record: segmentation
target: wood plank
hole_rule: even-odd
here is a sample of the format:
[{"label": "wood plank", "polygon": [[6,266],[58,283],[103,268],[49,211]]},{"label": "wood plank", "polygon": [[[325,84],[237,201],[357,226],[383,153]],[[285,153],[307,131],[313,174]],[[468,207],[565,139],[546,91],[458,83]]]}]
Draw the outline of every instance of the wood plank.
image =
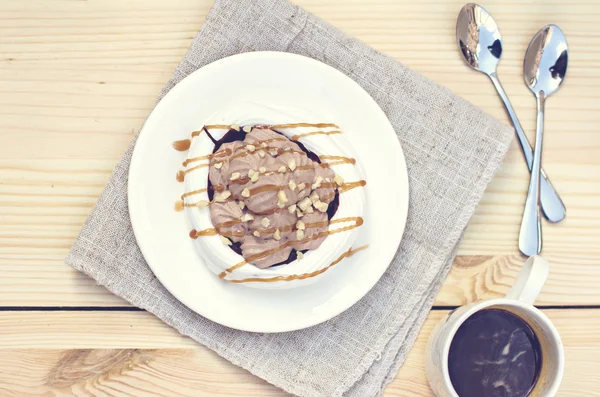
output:
[{"label": "wood plank", "polygon": [[[0,2],[0,143],[0,296],[0,305],[92,305],[109,306],[126,304],[85,277],[65,266],[62,261],[114,166],[146,116],[156,96],[202,24],[213,0],[150,0],[65,2],[43,0],[24,2]],[[499,73],[527,132],[535,129],[534,99],[521,80],[522,57],[531,36],[544,22],[558,23],[566,32],[572,52],[567,81],[558,93],[548,101],[544,150],[544,165],[568,206],[568,218],[559,225],[544,224],[545,255],[552,263],[552,273],[539,304],[600,305],[600,166],[600,135],[596,132],[600,119],[600,104],[598,100],[600,37],[595,32],[600,9],[594,1],[567,2],[563,0],[514,2],[497,0],[485,3],[501,26],[505,49]],[[468,70],[459,57],[454,38],[454,21],[463,2],[431,0],[412,2],[352,0],[298,0],[301,5],[351,35],[362,40],[448,88],[507,123],[502,105],[484,76]],[[527,187],[527,172],[518,149],[514,143],[502,168],[490,186],[466,232],[457,263],[435,304],[456,305],[468,301],[502,295],[512,282],[522,261],[516,246],[522,207]]]},{"label": "wood plank", "polygon": [[[5,396],[17,396],[99,395],[108,396],[286,396],[282,391],[228,362],[213,352],[183,337],[151,315],[143,312],[2,312],[0,318],[0,389]],[[559,396],[600,396],[600,381],[594,372],[600,363],[600,337],[596,331],[600,325],[598,309],[576,310],[547,310],[546,312],[558,328],[564,342],[567,362],[565,376]],[[445,315],[447,311],[433,311],[427,320],[416,343],[394,381],[388,386],[385,396],[432,396],[426,381],[424,371],[424,351],[427,338],[437,321]]]}]

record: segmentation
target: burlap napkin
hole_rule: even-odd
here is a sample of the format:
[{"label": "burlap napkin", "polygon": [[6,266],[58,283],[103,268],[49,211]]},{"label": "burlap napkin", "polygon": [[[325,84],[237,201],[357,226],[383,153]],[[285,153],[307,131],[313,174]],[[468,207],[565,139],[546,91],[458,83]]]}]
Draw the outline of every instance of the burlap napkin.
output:
[{"label": "burlap napkin", "polygon": [[152,313],[185,335],[214,350],[225,358],[289,392],[302,396],[377,396],[397,372],[413,342],[449,269],[462,234],[487,185],[500,165],[512,136],[512,130],[448,91],[362,43],[345,35],[321,20],[284,0],[217,0],[188,52],[161,93],[159,99],[188,74],[211,62],[240,52],[264,50],[287,51],[315,58],[336,68],[354,79],[375,99],[391,121],[404,149],[410,178],[410,206],[406,230],[398,252],[388,270],[373,290],[353,307],[328,322],[301,331],[279,334],[254,334],[226,328],[195,314],[169,294],[154,276],[142,257],[131,228],[127,200],[127,175],[133,144],[121,160],[66,260],[68,264],[92,277],[115,294]]}]

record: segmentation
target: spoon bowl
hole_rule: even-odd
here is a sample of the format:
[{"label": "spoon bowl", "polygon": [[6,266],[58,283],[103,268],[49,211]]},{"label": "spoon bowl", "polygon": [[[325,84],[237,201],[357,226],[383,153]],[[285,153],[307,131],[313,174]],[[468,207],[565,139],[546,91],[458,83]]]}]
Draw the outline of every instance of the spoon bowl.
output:
[{"label": "spoon bowl", "polygon": [[530,43],[525,56],[523,69],[525,82],[529,89],[537,96],[543,93],[546,98],[557,90],[564,80],[568,62],[568,50],[566,38],[561,29],[555,25],[546,25],[536,34]]},{"label": "spoon bowl", "polygon": [[489,13],[482,7],[473,3],[469,3],[462,8],[457,19],[456,33],[458,45],[463,56],[468,65],[474,69],[489,75],[496,71],[502,52],[501,36],[497,24]]}]

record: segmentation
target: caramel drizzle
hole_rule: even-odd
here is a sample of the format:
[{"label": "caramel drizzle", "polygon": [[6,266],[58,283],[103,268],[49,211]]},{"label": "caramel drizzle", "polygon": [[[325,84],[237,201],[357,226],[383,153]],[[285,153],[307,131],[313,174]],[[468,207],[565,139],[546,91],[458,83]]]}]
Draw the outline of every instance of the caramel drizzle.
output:
[{"label": "caramel drizzle", "polygon": [[186,174],[197,169],[204,168],[209,166],[209,162],[205,164],[201,164],[185,170],[179,170],[176,175],[176,180],[179,182],[184,182]]},{"label": "caramel drizzle", "polygon": [[291,139],[296,141],[297,140],[310,136],[319,135],[329,135],[340,134],[343,132],[340,130],[336,130],[328,131],[316,130],[318,131],[313,131],[305,133],[298,134],[293,136],[292,137]]},{"label": "caramel drizzle", "polygon": [[[172,145],[173,145],[174,149],[178,151],[186,151],[190,149],[191,143],[191,139],[186,139],[182,140],[174,141]],[[220,125],[216,124],[214,125],[208,125],[204,126],[201,130],[193,131],[191,135],[192,138],[199,136],[205,129],[220,129],[231,128],[227,125]]]},{"label": "caramel drizzle", "polygon": [[359,180],[359,181],[344,183],[340,186],[339,191],[340,195],[341,194],[348,191],[358,187],[362,187],[366,186],[366,181],[364,180]]},{"label": "caramel drizzle", "polygon": [[[175,203],[175,211],[181,211],[185,207],[195,207],[199,203],[184,203],[183,198],[196,194],[202,193],[207,191],[207,188],[191,191],[182,195],[180,200]],[[338,193],[342,194],[353,189],[366,186],[366,180],[359,180],[359,181],[343,183],[338,189]],[[250,189],[250,197],[254,196],[254,195],[269,191],[278,191],[286,188],[288,186],[272,185],[266,185],[256,188]],[[266,212],[262,215],[271,215],[284,210],[288,211],[286,207],[281,209],[277,208]],[[318,188],[334,188],[338,185],[334,183],[324,182]],[[217,192],[223,191],[225,187],[222,185],[214,185],[213,190]],[[236,195],[232,195],[225,202],[235,199],[240,199],[240,197]],[[240,183],[246,183],[249,179],[245,177],[240,180]],[[208,207],[216,202],[213,200],[208,203]],[[239,181],[232,181],[237,183]]]},{"label": "caramel drizzle", "polygon": [[285,129],[292,128],[305,127],[326,128],[334,128],[339,129],[340,127],[338,125],[330,123],[315,123],[317,124],[309,123],[295,123],[293,124],[285,124],[271,125],[270,128],[277,129]]},{"label": "caramel drizzle", "polygon": [[[178,211],[182,211],[184,208],[193,207],[197,207],[199,202],[191,203],[186,203],[182,200],[177,200],[175,203],[175,211],[180,212]],[[210,202],[208,202],[207,206],[209,206],[216,202],[214,200]]]},{"label": "caramel drizzle", "polygon": [[295,275],[283,276],[279,276],[268,278],[258,278],[254,277],[237,280],[226,280],[233,283],[258,282],[269,282],[286,281],[301,280],[314,277],[320,275],[339,263],[345,258],[350,257],[359,252],[368,248],[370,245],[365,245],[355,249],[351,248],[339,257],[326,267],[319,270],[308,273],[299,274]]},{"label": "caramel drizzle", "polygon": [[242,237],[246,234],[242,232],[223,232],[219,231],[215,228],[208,228],[210,229],[206,229],[199,231],[194,230],[196,229],[192,229],[189,234],[189,236],[193,239],[197,239],[198,237],[205,236],[215,236],[218,234],[225,237]]},{"label": "caramel drizzle", "polygon": [[277,154],[280,155],[284,153],[293,153],[306,156],[306,153],[300,150],[284,150],[280,148],[268,147],[266,148],[258,147],[252,152],[251,152],[245,147],[239,147],[239,152],[231,156],[230,160],[237,158],[244,157],[251,153],[256,153],[260,150],[262,150],[266,152],[277,151]]},{"label": "caramel drizzle", "polygon": [[[213,165],[220,161],[214,159],[220,157],[226,157],[233,154],[230,148],[207,155],[186,159],[181,166],[186,167],[190,164],[199,161],[208,160],[208,164],[203,164],[184,170],[180,170],[177,174],[177,181],[184,182],[186,174],[197,169]],[[241,146],[235,150],[240,152],[232,155],[230,160],[237,158],[243,157],[258,150],[271,151],[275,150],[279,155],[285,153],[285,150],[268,146],[265,148],[259,147],[264,143],[287,140],[284,138],[271,138],[263,141],[253,141],[252,143],[255,147],[254,151],[250,152],[246,146]],[[342,156],[329,156],[325,155],[319,157],[324,160],[335,160],[329,163],[321,163],[319,166],[323,168],[347,163],[352,164],[356,163],[355,159]],[[319,134],[329,135],[343,133],[339,129],[332,131],[315,131],[297,135],[292,137],[292,140],[296,140],[302,137]],[[293,125],[291,124],[274,126],[271,128],[295,128],[291,126],[323,126],[340,128],[333,124],[314,124],[301,123]],[[188,150],[192,141],[189,140],[175,141],[172,145],[178,150]],[[305,152],[301,150],[290,150],[286,152],[307,156]],[[210,125],[203,128],[230,128],[229,126],[221,125]],[[307,165],[296,167],[301,170],[313,168]],[[199,135],[203,130],[192,132],[192,137]]]},{"label": "caramel drizzle", "polygon": [[[234,219],[232,220],[223,222],[217,225],[213,228],[206,229],[199,231],[193,230],[194,233],[190,232],[190,237],[193,233],[195,235],[194,239],[200,236],[213,236],[217,233],[223,235],[227,235],[221,232],[221,228],[222,229],[234,226],[238,224],[243,223],[243,221],[239,219]],[[291,231],[296,229],[296,224],[292,224],[276,228],[275,227],[269,228],[258,228],[254,229],[250,228],[249,231],[257,231],[264,234],[273,233],[278,229],[282,232]],[[314,228],[325,227],[329,225],[329,220],[326,221],[309,223],[305,224],[306,229]],[[243,237],[246,234],[242,234],[236,233],[235,236]]]},{"label": "caramel drizzle", "polygon": [[245,232],[224,232],[220,229],[231,227],[243,222],[239,219],[232,219],[234,220],[227,221],[217,224],[214,228],[210,228],[199,231],[192,229],[189,234],[191,238],[195,239],[202,236],[214,236],[218,234],[227,237],[243,237],[245,234]]},{"label": "caramel drizzle", "polygon": [[[243,146],[235,150],[237,153],[233,155],[231,149],[227,149],[213,153],[208,155],[200,156],[185,160],[182,164],[183,168],[194,162],[205,160],[209,160],[208,163],[180,171],[180,172],[187,173],[196,169],[211,166],[221,161],[218,158],[232,155],[228,160],[232,160],[236,158],[244,157],[259,150],[270,151],[276,150],[279,155],[285,153],[293,153],[306,156],[306,153],[300,150],[290,150],[286,151],[282,149],[270,147],[264,148],[260,147],[251,152]],[[185,176],[177,178],[178,182],[182,182]],[[327,163],[323,166],[327,167]]]},{"label": "caramel drizzle", "polygon": [[[194,158],[186,159],[181,165],[185,167],[191,163],[203,160],[210,160],[216,157],[224,157],[229,156],[233,153],[231,149],[227,148],[208,155],[195,157]],[[235,149],[243,152],[241,152],[231,157],[231,159],[235,158],[242,157],[250,153],[245,146],[241,146]],[[263,143],[268,143],[276,141],[281,141],[286,139],[284,138],[272,138],[267,140],[261,141],[255,141],[250,145],[259,146]],[[266,148],[256,147],[256,151],[261,149],[267,151],[273,150],[277,150],[278,154],[282,154],[284,151],[280,149],[272,147],[267,146]],[[306,155],[306,153],[302,151],[293,151],[296,153]],[[210,162],[211,165],[216,162]]]},{"label": "caramel drizzle", "polygon": [[174,149],[178,151],[185,151],[189,149],[191,145],[191,140],[189,139],[186,139],[182,140],[174,141],[173,144],[172,143]]},{"label": "caramel drizzle", "polygon": [[231,126],[230,125],[218,124],[215,124],[211,125],[205,125],[201,130],[195,131],[192,133],[192,137],[195,137],[200,135],[203,131],[213,129],[227,129],[227,130],[231,129]]},{"label": "caramel drizzle", "polygon": [[[249,229],[252,231],[257,231],[260,233],[274,233],[278,229],[282,232],[291,231],[296,230],[296,224],[292,224],[290,225],[282,226],[278,228],[272,227],[270,228],[265,228]],[[328,219],[327,221],[308,223],[305,224],[305,229],[324,227],[328,226],[330,223]]]},{"label": "caramel drizzle", "polygon": [[319,156],[321,160],[334,160],[331,162],[326,164],[331,165],[343,164],[345,163],[352,164],[356,164],[356,159],[342,156],[325,155],[321,155],[323,156]]},{"label": "caramel drizzle", "polygon": [[[272,142],[281,141],[286,141],[287,139],[283,137],[277,137],[275,138],[271,138],[264,140],[254,140],[250,143],[248,143],[256,146],[256,145],[260,146],[261,145],[264,143],[268,144]],[[253,138],[255,137],[250,137]],[[262,148],[265,149],[267,148]]]},{"label": "caramel drizzle", "polygon": [[[334,128],[339,129],[340,127],[335,124],[327,123],[297,123],[293,124],[282,124],[269,126],[272,128],[277,129],[306,127],[325,128]],[[203,131],[213,129],[231,129],[233,126],[221,124],[215,124],[211,125],[205,125],[202,129],[192,132],[191,137],[192,138],[199,136]],[[183,151],[189,150],[191,143],[191,139],[185,139],[173,142],[174,150]],[[300,134],[292,138],[296,141],[297,137],[301,137],[310,135],[314,135],[321,132],[315,131],[314,133]],[[341,131],[328,133],[327,135],[334,133],[341,133]]]},{"label": "caramel drizzle", "polygon": [[194,158],[186,159],[182,164],[185,168],[188,164],[199,161],[204,160],[210,160],[216,157],[227,156],[231,155],[232,153],[231,149],[226,149],[224,150],[215,152],[207,155],[195,157]]},{"label": "caramel drizzle", "polygon": [[199,194],[205,192],[207,192],[208,189],[206,188],[201,188],[203,189],[199,189],[195,190],[185,193],[181,196],[181,200],[192,195]]},{"label": "caramel drizzle", "polygon": [[290,240],[278,247],[258,253],[247,258],[243,261],[227,269],[219,274],[219,278],[224,278],[229,273],[231,273],[237,269],[251,262],[265,257],[271,255],[288,247],[299,245],[330,235],[354,229],[361,226],[364,222],[362,217],[349,217],[347,218],[341,218],[330,222],[330,226],[332,224],[347,222],[354,222],[354,224],[331,231],[326,231],[318,233],[304,239],[295,241]]},{"label": "caramel drizzle", "polygon": [[265,186],[260,186],[256,188],[249,189],[250,195],[251,196],[265,192],[270,191],[278,191],[285,187],[283,187],[278,185],[263,185]]}]

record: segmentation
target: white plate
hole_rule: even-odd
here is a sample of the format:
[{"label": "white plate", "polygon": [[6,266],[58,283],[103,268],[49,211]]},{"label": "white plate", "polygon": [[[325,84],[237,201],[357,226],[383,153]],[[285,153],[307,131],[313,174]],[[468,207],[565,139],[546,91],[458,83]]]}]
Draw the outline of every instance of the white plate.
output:
[{"label": "white plate", "polygon": [[[255,52],[237,55],[214,62],[194,72],[177,85],[160,101],[147,120],[137,141],[130,166],[128,192],[130,216],[138,244],[147,262],[162,284],[179,300],[194,311],[211,320],[229,327],[254,332],[281,332],[301,329],[321,323],[348,309],[367,293],[385,272],[399,245],[405,226],[409,194],[407,173],[403,153],[394,131],[385,115],[372,98],[357,84],[339,71],[312,59],[293,54],[272,52]],[[174,203],[183,192],[184,184],[176,182],[175,175],[187,153],[172,150],[172,141],[189,138],[191,132],[200,129],[214,113],[240,101],[270,103],[279,107],[309,109],[326,118],[325,122],[338,124],[358,155],[357,160],[367,181],[364,221],[354,247],[368,244],[369,248],[343,260],[324,274],[313,284],[292,289],[275,290],[250,288],[243,285],[227,283],[214,275],[196,254],[184,213],[174,211]]]}]

